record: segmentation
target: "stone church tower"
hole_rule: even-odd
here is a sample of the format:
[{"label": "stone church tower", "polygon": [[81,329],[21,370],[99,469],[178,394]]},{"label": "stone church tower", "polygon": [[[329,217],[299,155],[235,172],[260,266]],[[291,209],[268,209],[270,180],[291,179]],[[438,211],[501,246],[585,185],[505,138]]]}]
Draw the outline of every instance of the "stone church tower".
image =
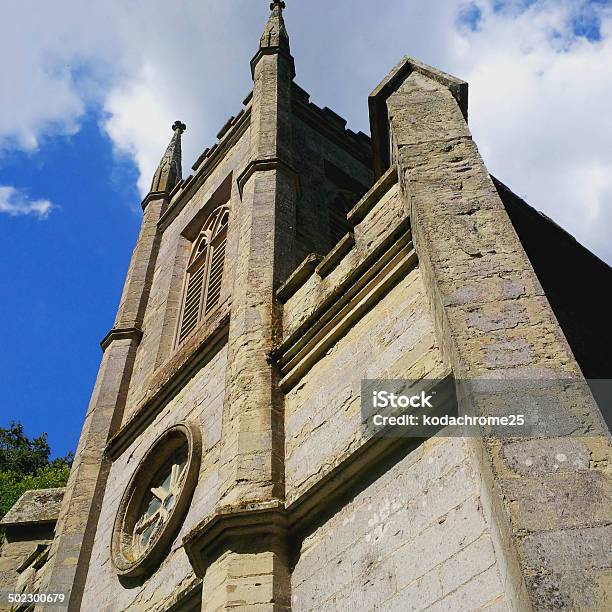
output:
[{"label": "stone church tower", "polygon": [[[606,305],[583,297],[611,282],[612,270],[489,174],[469,133],[467,83],[406,57],[384,79],[369,98],[372,137],[352,132],[333,110],[316,107],[298,84],[281,2],[276,0],[251,64],[253,88],[239,113],[222,127],[216,145],[204,151],[185,180],[181,176],[181,139],[186,126],[178,122],[143,204],[143,219],[114,326],[102,342],[103,358],[61,508],[48,523],[58,521],[36,581],[42,592],[70,591],[69,610],[244,611],[571,610],[608,610],[611,575],[609,433],[584,378],[612,378],[611,331]],[[486,437],[411,437],[375,435],[362,421],[362,381],[368,379],[453,380],[461,414],[493,415],[502,402],[518,402],[526,413],[544,407],[557,426],[554,435],[516,438],[492,429]],[[478,393],[477,380],[526,381],[514,397]],[[26,538],[18,509],[4,520],[9,546]],[[534,381],[559,381],[544,398]]]}]

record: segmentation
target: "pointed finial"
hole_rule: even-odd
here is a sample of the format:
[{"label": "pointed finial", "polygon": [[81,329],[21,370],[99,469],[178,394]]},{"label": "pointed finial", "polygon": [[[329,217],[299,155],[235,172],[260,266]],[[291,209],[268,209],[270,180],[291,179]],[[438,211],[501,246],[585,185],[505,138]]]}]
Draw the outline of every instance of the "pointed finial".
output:
[{"label": "pointed finial", "polygon": [[269,18],[260,41],[260,49],[266,49],[271,48],[289,51],[289,37],[284,22],[282,11],[286,6],[284,1],[280,0],[275,0],[269,5],[272,12]]},{"label": "pointed finial", "polygon": [[151,192],[170,192],[182,178],[182,174],[181,159],[182,155],[181,148],[181,135],[186,129],[186,125],[178,120],[173,123],[172,128],[174,133],[164,155],[161,160],[153,178],[151,188]]}]

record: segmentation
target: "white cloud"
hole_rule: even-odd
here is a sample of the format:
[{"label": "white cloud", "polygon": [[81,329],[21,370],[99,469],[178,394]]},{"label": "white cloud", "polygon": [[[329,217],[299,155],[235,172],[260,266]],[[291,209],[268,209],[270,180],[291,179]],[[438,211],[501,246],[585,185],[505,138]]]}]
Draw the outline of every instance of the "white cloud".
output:
[{"label": "white cloud", "polygon": [[585,3],[576,1],[566,2],[538,1],[519,15],[492,12],[489,2],[483,0],[478,3],[482,11],[482,18],[477,31],[464,34],[467,46],[455,62],[470,85],[470,121],[472,130],[490,170],[533,205],[545,212],[603,258],[612,261],[612,245],[609,240],[612,223],[612,123],[609,116],[609,100],[612,93],[612,12],[601,7],[601,40],[592,42],[573,34],[572,19]]},{"label": "white cloud", "polygon": [[[163,101],[156,98],[154,82],[160,77],[152,65],[144,65],[140,75],[133,81],[111,91],[105,101],[105,109],[110,115],[104,125],[117,150],[132,156],[141,172],[138,185],[141,193],[145,194],[150,185],[152,176],[167,142],[172,116],[170,109],[164,108]],[[150,127],[156,125],[156,130]]]},{"label": "white cloud", "polygon": [[2,73],[3,85],[0,89],[0,148],[17,147],[26,150],[34,150],[39,146],[41,138],[58,134],[71,134],[78,130],[79,120],[92,98],[84,83],[77,83],[79,75],[87,64],[92,68],[104,54],[99,52],[104,49],[101,41],[103,28],[96,2],[88,3],[67,2],[63,1],[52,3],[24,0],[24,2],[3,5],[3,32],[0,41],[0,50],[4,59]]},{"label": "white cloud", "polygon": [[[470,81],[470,125],[490,170],[531,203],[549,215],[597,253],[612,262],[612,246],[608,238],[612,222],[612,119],[607,109],[612,93],[612,14],[610,5],[580,0],[438,0],[434,3],[415,0],[375,3],[360,0],[289,2],[286,14],[300,84],[311,92],[314,102],[331,107],[347,118],[352,128],[368,131],[366,96],[405,53]],[[183,142],[186,170],[213,138],[230,114],[236,114],[251,84],[248,64],[267,15],[268,2],[188,0],[178,3],[165,0],[97,0],[85,3],[70,0],[42,3],[31,0],[10,5],[6,22],[20,24],[20,28],[9,28],[0,40],[0,52],[13,60],[3,65],[9,87],[0,89],[0,148],[34,149],[44,136],[75,131],[88,105],[95,103],[107,113],[103,124],[118,151],[132,156],[141,171],[139,189],[144,192],[171,134],[171,121],[181,119],[189,126]],[[576,36],[572,25],[579,14],[601,19],[601,41],[591,41]],[[466,8],[477,7],[481,15],[475,30],[459,21]]]},{"label": "white cloud", "polygon": [[53,209],[58,208],[48,200],[44,199],[32,200],[22,191],[10,186],[0,186],[0,214],[6,214],[10,216],[19,216],[30,215],[35,216],[42,221],[47,218]]}]

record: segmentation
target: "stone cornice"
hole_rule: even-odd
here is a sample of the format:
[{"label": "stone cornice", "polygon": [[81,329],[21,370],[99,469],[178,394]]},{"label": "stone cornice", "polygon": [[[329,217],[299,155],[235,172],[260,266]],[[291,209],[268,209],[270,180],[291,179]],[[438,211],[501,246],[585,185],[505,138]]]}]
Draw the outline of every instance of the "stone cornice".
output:
[{"label": "stone cornice", "polygon": [[[317,522],[319,515],[326,513],[333,504],[346,499],[347,490],[364,487],[364,474],[371,476],[377,472],[381,473],[397,461],[396,452],[405,453],[410,452],[423,443],[424,438],[412,438],[405,436],[401,426],[389,426],[374,436],[364,435],[359,446],[345,451],[338,456],[319,473],[317,479],[307,486],[295,490],[285,502],[289,530],[292,537],[297,539],[313,525]],[[435,378],[425,382],[424,390],[428,392],[455,381],[449,368],[443,368]]]},{"label": "stone cornice", "polygon": [[361,222],[374,207],[382,198],[398,181],[397,167],[394,165],[387,170],[386,172],[348,213],[347,218],[348,222],[354,227]]},{"label": "stone cornice", "polygon": [[[348,492],[362,488],[364,484],[363,474],[383,471],[398,460],[398,454],[407,454],[422,444],[423,438],[408,438],[398,435],[364,437],[360,446],[341,455],[319,475],[317,480],[298,490],[287,500],[274,499],[218,508],[189,531],[183,539],[184,548],[197,576],[203,576],[209,564],[221,552],[231,547],[233,542],[246,540],[250,541],[263,540],[262,536],[270,536],[298,542],[334,504],[345,503]],[[446,380],[452,375],[446,370],[439,378]]]},{"label": "stone cornice", "polygon": [[316,267],[316,272],[322,279],[326,276],[339,264],[342,259],[351,249],[355,244],[355,238],[353,233],[350,232],[343,236],[340,240],[324,258],[319,263]]},{"label": "stone cornice", "polygon": [[276,536],[284,539],[287,534],[288,519],[284,502],[277,499],[221,508],[192,529],[183,539],[183,545],[193,568],[197,576],[202,577],[217,551],[228,547],[233,539],[239,538],[245,540],[259,536]]},{"label": "stone cornice", "polygon": [[201,602],[202,594],[202,580],[194,576],[186,585],[177,592],[172,593],[170,597],[163,602],[164,607],[163,609],[167,612],[180,612],[185,609],[186,605],[192,603],[196,605]]},{"label": "stone cornice", "polygon": [[283,284],[276,290],[276,298],[282,303],[286,303],[289,298],[296,292],[311,275],[324,257],[320,254],[312,253],[309,254]]},{"label": "stone cornice", "polygon": [[147,387],[149,391],[139,403],[133,414],[108,442],[105,452],[113,461],[117,459],[143,430],[151,423],[166,403],[176,396],[177,392],[206,361],[211,358],[226,341],[229,325],[229,309],[226,304],[216,316],[204,323],[185,345],[180,348],[163,364],[155,371]]},{"label": "stone cornice", "polygon": [[138,345],[140,342],[144,333],[138,328],[133,327],[129,328],[112,328],[99,344],[104,352],[114,340],[127,339],[134,340]]},{"label": "stone cornice", "polygon": [[286,502],[286,508],[289,530],[292,537],[299,540],[299,535],[307,531],[316,521],[319,515],[325,513],[331,505],[342,499],[347,490],[359,485],[363,480],[363,474],[372,472],[376,467],[386,463],[388,459],[398,448],[407,447],[412,450],[422,443],[422,439],[412,439],[403,437],[384,436],[386,437],[374,437],[364,440],[362,445],[345,455],[341,456],[321,474],[317,480],[305,489],[296,493],[294,497]]},{"label": "stone cornice", "polygon": [[[379,243],[355,268],[344,281],[337,286],[328,290],[314,310],[295,328],[290,331],[281,344],[272,351],[270,357],[277,362],[285,374],[290,370],[297,354],[302,352],[306,344],[312,344],[314,337],[323,333],[328,333],[331,320],[342,311],[350,315],[349,303],[355,303],[355,296],[363,294],[369,285],[372,285],[375,295],[387,289],[387,281],[379,282],[376,279],[387,270],[392,281],[398,272],[391,269],[386,270],[390,265],[393,269],[396,258],[404,261],[406,255],[408,260],[400,265],[400,269],[416,264],[416,256],[411,244],[410,223],[408,219],[404,219],[388,232]],[[290,381],[283,379],[280,384],[286,385]]]},{"label": "stone cornice", "polygon": [[242,173],[238,176],[237,180],[240,196],[242,197],[244,186],[253,175],[254,173],[259,172],[273,170],[281,171],[294,180],[296,192],[299,196],[300,190],[300,182],[299,175],[294,168],[280,158],[266,158],[251,161]]},{"label": "stone cornice", "polygon": [[349,279],[323,300],[311,315],[300,328],[299,336],[292,334],[272,355],[279,366],[283,377],[278,384],[284,392],[288,392],[321,358],[338,339],[346,334],[348,329],[358,321],[412,269],[417,265],[417,258],[411,240],[410,232],[407,232],[394,244],[368,266],[360,266],[361,273],[358,278]]},{"label": "stone cornice", "polygon": [[[315,271],[324,275],[333,269],[343,258],[354,244],[354,234],[351,233],[349,237],[344,237],[342,243],[325,256],[314,253],[308,255],[285,282],[276,290],[276,297],[282,303],[286,303],[305,283]],[[387,171],[353,208],[347,215],[347,219],[353,228],[359,224],[391,188],[396,184],[398,179],[397,168],[394,166]]]}]

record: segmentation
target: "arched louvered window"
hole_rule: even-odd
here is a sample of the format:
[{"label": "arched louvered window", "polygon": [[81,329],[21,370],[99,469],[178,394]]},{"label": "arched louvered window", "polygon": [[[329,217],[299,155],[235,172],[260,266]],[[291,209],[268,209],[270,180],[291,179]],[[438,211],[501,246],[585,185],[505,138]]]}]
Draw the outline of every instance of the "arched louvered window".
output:
[{"label": "arched louvered window", "polygon": [[200,321],[219,304],[221,293],[221,287],[223,275],[229,213],[228,208],[220,207],[209,216],[193,246],[188,265],[178,339],[179,344],[183,342],[195,328]]}]

